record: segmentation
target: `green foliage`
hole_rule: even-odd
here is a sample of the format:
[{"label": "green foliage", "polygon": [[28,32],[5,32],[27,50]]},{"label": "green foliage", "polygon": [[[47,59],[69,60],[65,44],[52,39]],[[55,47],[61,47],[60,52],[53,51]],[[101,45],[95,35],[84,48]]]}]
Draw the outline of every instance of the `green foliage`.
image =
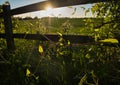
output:
[{"label": "green foliage", "polygon": [[[1,75],[0,80],[0,84],[3,85],[8,85],[6,84],[13,85],[22,85],[20,84],[25,85],[23,84],[27,85],[31,85],[33,82],[33,84],[37,84],[37,80],[39,80],[35,78],[38,77],[33,74],[31,73],[33,72],[29,73],[30,77],[29,75],[28,77],[28,72],[25,72],[32,67],[31,66],[29,63],[25,62],[26,61],[28,57],[25,57],[29,55],[29,54],[25,53],[30,51],[30,48],[29,50],[25,49],[27,47],[25,47],[21,49],[22,48],[18,48],[13,52],[12,52],[8,50],[7,51],[5,44],[1,43],[0,44],[1,45],[3,45],[0,48],[1,48],[0,51],[0,70],[1,68],[0,77]],[[5,40],[0,40],[3,41]],[[3,47],[4,45],[5,47]]]},{"label": "green foliage", "polygon": [[[92,12],[95,17],[96,15],[96,18],[101,18],[101,20],[98,25],[97,23],[95,26],[95,24],[92,26],[90,27],[94,30],[95,29],[94,35],[96,40],[101,39],[113,38],[117,38],[119,40],[118,36],[120,35],[120,28],[119,30],[120,25],[119,20],[120,22],[120,14],[119,10],[120,6],[120,1],[118,0],[115,1],[114,0],[107,2],[103,2],[94,4],[92,8],[91,7],[91,12]],[[96,31],[96,29],[98,30],[100,31]],[[94,20],[93,23],[95,22]],[[90,22],[89,20],[88,22]]]},{"label": "green foliage", "polygon": [[62,24],[63,33],[67,33],[67,35],[69,31],[72,27],[71,23],[68,21],[70,20],[66,21],[66,22]]},{"label": "green foliage", "polygon": [[106,42],[115,43],[119,43],[117,39],[106,39],[104,40],[100,40],[100,42],[105,42],[108,43]]},{"label": "green foliage", "polygon": [[[87,60],[88,58],[89,65],[87,66],[86,73],[85,72],[79,83],[79,85],[104,85],[108,84],[110,85],[115,84],[119,85],[119,77],[114,78],[120,72],[118,72],[120,68],[118,68],[120,67],[115,65],[119,64],[119,62],[118,57],[114,57],[117,56],[119,56],[119,53],[116,53],[117,49],[119,49],[119,47],[107,47],[102,45],[104,44],[102,44],[99,46],[91,47],[86,55],[85,56]],[[112,1],[99,3],[94,4],[92,8],[91,7],[91,11],[93,14],[99,21],[99,23],[97,24],[95,24],[96,20],[94,19],[88,19],[86,25],[90,30],[92,34],[95,38],[95,41],[98,41],[106,43],[119,43],[119,41],[120,41],[118,36],[120,35],[120,31],[119,27],[120,23],[119,24],[120,18],[119,10],[120,6],[120,1],[118,0],[115,1],[113,0]],[[87,12],[86,13],[90,11],[90,9],[89,9],[85,11]],[[112,70],[110,69],[114,69],[115,70]],[[112,83],[107,83],[110,82]],[[90,23],[92,24],[89,24]],[[114,39],[115,38],[117,39]],[[89,75],[90,74],[92,75]]]},{"label": "green foliage", "polygon": [[[47,41],[45,42],[38,40],[37,41],[31,40],[24,40],[15,39],[16,50],[14,52],[10,52],[6,47],[6,43],[4,39],[0,39],[0,85],[119,85],[120,83],[120,50],[119,46],[114,47],[104,46],[103,44],[97,45],[72,45],[72,44],[69,40],[65,40],[62,35],[64,34],[63,31],[67,33],[73,33],[77,34],[78,33],[90,35],[94,36],[96,41],[107,42],[118,43],[119,40],[114,39],[112,38],[119,34],[119,12],[118,14],[119,8],[119,3],[120,1],[116,2],[117,1],[110,1],[112,2],[104,3],[100,3],[94,4],[92,10],[91,8],[92,13],[98,18],[80,18],[82,19],[74,18],[71,19],[67,18],[48,18],[24,20],[16,18],[13,18],[13,29],[14,33],[24,33],[22,32],[31,33],[36,33],[36,30],[37,31],[44,34],[45,33],[58,33],[59,37],[59,38],[58,42]],[[2,19],[0,22],[1,23],[0,32],[2,32],[4,28]],[[77,11],[74,9],[73,14]],[[87,9],[86,14],[88,11]],[[73,7],[68,7],[71,8]],[[75,28],[77,29],[72,29]]]},{"label": "green foliage", "polygon": [[[37,32],[44,34],[46,33],[51,34],[57,34],[55,33],[60,32],[64,34],[74,34],[89,35],[93,35],[92,31],[93,33],[94,31],[88,28],[90,27],[88,27],[92,22],[87,23],[86,25],[86,22],[88,22],[89,18],[65,18],[49,17],[45,17],[47,18],[35,19],[26,20],[22,19],[24,20],[17,18],[15,18],[13,22],[14,33],[21,33],[25,32],[26,33],[30,33],[35,34]],[[96,22],[93,24],[99,24],[97,23],[101,22],[101,18],[100,20],[95,18],[91,18],[91,20],[95,20]]]}]

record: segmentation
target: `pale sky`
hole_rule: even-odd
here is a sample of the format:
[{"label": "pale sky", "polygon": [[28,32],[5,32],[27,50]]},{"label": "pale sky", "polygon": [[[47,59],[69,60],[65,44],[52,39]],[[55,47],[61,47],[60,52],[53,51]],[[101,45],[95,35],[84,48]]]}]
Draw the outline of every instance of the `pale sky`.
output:
[{"label": "pale sky", "polygon": [[[18,17],[23,17],[23,18],[27,16],[30,17],[36,17],[34,16],[41,17],[48,17],[46,16],[55,17],[91,17],[92,15],[93,14],[89,13],[85,16],[85,14],[82,8],[81,7],[89,8],[93,5],[92,4],[88,4],[86,5],[80,5],[69,7],[64,7],[51,9],[50,6],[48,9],[34,12],[27,13],[25,14],[17,15],[17,17],[20,16]],[[46,0],[0,0],[0,5],[4,4],[5,1],[9,1],[11,6],[11,9],[17,8],[23,6],[39,2],[44,1]],[[75,8],[76,10],[74,14],[74,12]]]}]

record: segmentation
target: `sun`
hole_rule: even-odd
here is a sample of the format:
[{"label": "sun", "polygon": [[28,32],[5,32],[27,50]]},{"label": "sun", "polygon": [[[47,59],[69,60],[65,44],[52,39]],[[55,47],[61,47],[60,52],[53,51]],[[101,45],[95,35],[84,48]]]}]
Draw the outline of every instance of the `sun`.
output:
[{"label": "sun", "polygon": [[45,11],[46,11],[46,15],[49,16],[51,16],[52,12],[53,14],[53,10],[52,6],[46,6]]},{"label": "sun", "polygon": [[47,6],[46,9],[46,11],[52,11],[52,7],[51,6]]}]

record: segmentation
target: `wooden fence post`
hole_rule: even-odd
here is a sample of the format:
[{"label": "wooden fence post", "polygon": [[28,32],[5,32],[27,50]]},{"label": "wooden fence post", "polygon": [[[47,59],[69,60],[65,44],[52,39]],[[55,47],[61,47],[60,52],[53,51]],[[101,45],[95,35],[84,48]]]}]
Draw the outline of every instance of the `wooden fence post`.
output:
[{"label": "wooden fence post", "polygon": [[14,44],[13,32],[12,27],[12,22],[10,8],[10,4],[4,4],[3,6],[4,20],[5,32],[6,38],[7,48],[10,50],[14,50],[15,47]]}]

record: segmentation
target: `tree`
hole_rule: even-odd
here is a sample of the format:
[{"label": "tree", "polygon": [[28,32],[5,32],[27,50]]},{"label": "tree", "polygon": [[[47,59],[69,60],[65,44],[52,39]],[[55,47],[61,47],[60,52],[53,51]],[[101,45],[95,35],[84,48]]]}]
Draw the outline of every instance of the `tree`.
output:
[{"label": "tree", "polygon": [[[93,80],[95,84],[94,85],[115,85],[113,84],[118,85],[120,84],[119,80],[120,80],[119,72],[117,71],[120,69],[118,65],[119,65],[119,58],[118,60],[120,54],[116,52],[120,52],[120,48],[119,46],[113,47],[105,46],[101,44],[102,45],[97,45],[90,48],[90,49],[94,49],[94,53],[92,52],[90,52],[94,54],[90,57],[96,56],[92,59],[96,59],[95,60],[93,63],[93,68],[91,68],[89,69],[94,69],[94,70],[90,72],[90,75],[86,76],[86,74],[82,77],[80,81],[80,85],[85,85],[83,84],[85,80],[88,81],[90,81],[91,77],[88,76],[92,75]],[[119,42],[120,44],[120,0],[112,0],[108,2],[103,2],[94,4],[91,9],[91,11],[95,17],[101,19],[100,23],[91,25],[90,23],[89,23],[95,32],[94,34],[101,39],[103,39],[116,38]],[[93,85],[88,82],[86,82],[86,85]],[[95,20],[91,21],[91,20],[88,22],[96,22]],[[89,63],[88,67],[92,66]],[[98,67],[96,66],[94,65],[98,65]],[[103,62],[100,61],[103,60]],[[114,70],[115,69],[116,69],[118,70]],[[101,52],[100,50],[101,48]],[[111,54],[112,52],[112,56]],[[98,77],[98,81],[97,79]],[[94,68],[95,67],[95,70]],[[88,72],[88,69],[87,70]]]},{"label": "tree", "polygon": [[101,37],[108,38],[113,38],[113,37],[118,39],[119,43],[120,41],[119,37],[120,35],[120,0],[112,0],[108,2],[103,2],[94,4],[92,8],[91,9],[91,10],[93,14],[94,15],[98,18],[103,18],[102,22],[98,25],[96,27],[94,24],[94,27],[93,25],[94,29],[98,29],[101,36]]},{"label": "tree", "polygon": [[33,18],[36,20],[39,18],[36,16]]},{"label": "tree", "polygon": [[24,18],[22,19],[24,20],[31,20],[33,18],[28,16]]}]

